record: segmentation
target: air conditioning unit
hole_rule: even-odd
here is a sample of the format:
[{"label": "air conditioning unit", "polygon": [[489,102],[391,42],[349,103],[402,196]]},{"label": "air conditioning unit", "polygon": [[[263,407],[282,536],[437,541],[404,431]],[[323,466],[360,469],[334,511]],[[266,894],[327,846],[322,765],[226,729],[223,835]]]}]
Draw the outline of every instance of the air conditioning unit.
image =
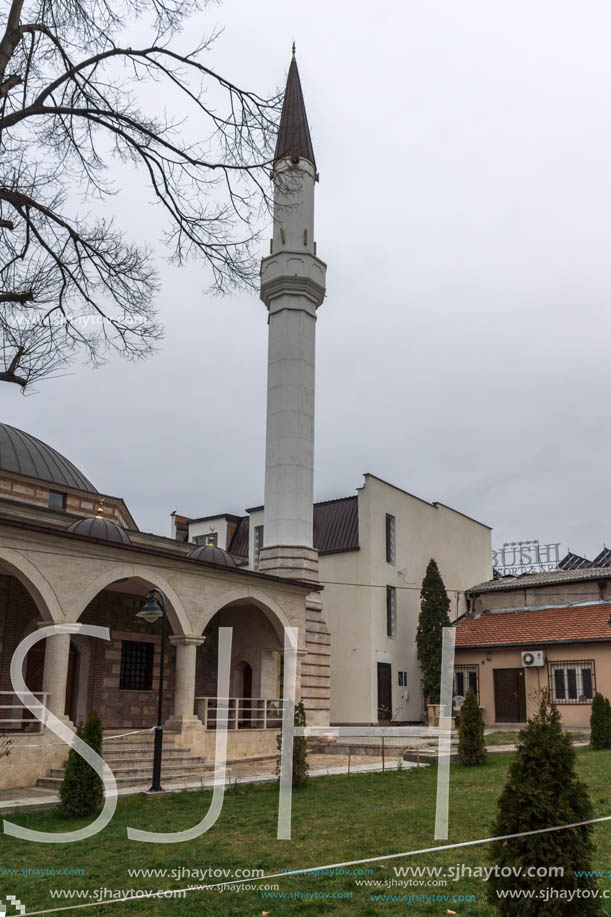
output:
[{"label": "air conditioning unit", "polygon": [[542,667],[545,663],[545,657],[543,651],[522,651],[521,655],[522,665],[524,667]]}]

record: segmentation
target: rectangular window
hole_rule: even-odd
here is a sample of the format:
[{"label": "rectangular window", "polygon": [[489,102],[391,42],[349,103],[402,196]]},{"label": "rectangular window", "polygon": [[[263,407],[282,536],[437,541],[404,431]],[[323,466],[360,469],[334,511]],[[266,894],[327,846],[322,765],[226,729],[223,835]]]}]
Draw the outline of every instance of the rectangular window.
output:
[{"label": "rectangular window", "polygon": [[205,546],[205,545],[218,546],[218,532],[214,531],[206,534],[200,535],[194,537],[194,544]]},{"label": "rectangular window", "polygon": [[407,672],[405,671],[399,671],[398,674],[398,682],[399,686],[403,687],[407,687]]},{"label": "rectangular window", "polygon": [[572,661],[548,662],[548,678],[552,698],[555,703],[570,704],[590,704],[596,689],[594,660],[576,660]]},{"label": "rectangular window", "polygon": [[48,502],[49,508],[65,509],[66,503],[66,494],[64,493],[53,491],[49,491]]},{"label": "rectangular window", "polygon": [[462,666],[455,666],[454,671],[453,692],[453,696],[464,696],[470,691],[475,694],[479,702],[479,665],[464,665]]},{"label": "rectangular window", "polygon": [[393,637],[396,635],[397,622],[396,621],[396,587],[386,586],[386,600],[387,622],[387,637]]},{"label": "rectangular window", "polygon": [[264,532],[264,525],[255,526],[254,533],[254,569],[256,570],[259,568],[260,552],[263,546]]},{"label": "rectangular window", "polygon": [[135,690],[148,691],[152,689],[154,652],[154,643],[137,641],[122,641],[120,676],[120,690]]},{"label": "rectangular window", "polygon": [[391,564],[395,564],[396,561],[395,532],[396,527],[395,522],[395,517],[386,513],[386,561]]}]

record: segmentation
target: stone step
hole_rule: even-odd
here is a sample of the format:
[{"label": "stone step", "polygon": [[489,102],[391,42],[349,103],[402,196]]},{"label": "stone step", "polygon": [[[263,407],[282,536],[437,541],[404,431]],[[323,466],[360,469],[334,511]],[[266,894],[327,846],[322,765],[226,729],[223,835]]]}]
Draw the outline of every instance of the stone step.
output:
[{"label": "stone step", "polygon": [[[214,764],[208,764],[199,762],[176,765],[172,763],[165,768],[162,763],[162,777],[165,773],[180,774],[186,776],[193,774],[208,773],[214,770]],[[113,773],[117,782],[126,778],[138,778],[137,782],[142,782],[152,775],[152,761],[149,766],[146,762],[137,768],[123,768],[116,770],[113,767]],[[55,779],[63,780],[65,771],[62,767],[55,769],[51,769],[49,777]]]},{"label": "stone step", "polygon": [[[131,761],[139,761],[143,759],[147,760],[153,756],[153,749],[131,751],[127,750],[123,751],[111,750],[112,751],[102,750],[102,757],[108,761],[112,760],[128,762]],[[188,749],[182,748],[166,747],[164,743],[163,750],[163,757],[174,758],[186,756],[190,757]]]},{"label": "stone step", "polygon": [[[194,756],[184,755],[174,758],[163,755],[162,760],[162,766],[175,769],[182,767],[201,766],[210,764],[205,756]],[[136,762],[116,761],[105,759],[107,763],[115,773],[130,772],[135,769],[140,770],[153,767],[153,756],[145,758],[141,758]]]},{"label": "stone step", "polygon": [[[186,784],[195,782],[200,779],[209,779],[214,776],[214,770],[211,766],[208,770],[201,769],[193,773],[188,774],[162,771],[161,784],[172,783]],[[151,782],[152,776],[152,771],[148,771],[144,776],[133,776],[116,778],[117,787],[141,786],[145,786]],[[52,789],[58,792],[63,781],[63,777],[50,777],[39,778],[37,786]],[[226,773],[226,779],[230,779],[231,773],[229,768]]]}]

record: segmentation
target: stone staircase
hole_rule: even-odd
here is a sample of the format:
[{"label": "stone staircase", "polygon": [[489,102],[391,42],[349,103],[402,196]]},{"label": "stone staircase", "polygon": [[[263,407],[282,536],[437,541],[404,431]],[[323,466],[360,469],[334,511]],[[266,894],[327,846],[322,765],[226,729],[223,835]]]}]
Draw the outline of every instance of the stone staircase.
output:
[{"label": "stone staircase", "polygon": [[[119,789],[129,787],[150,785],[152,778],[154,737],[152,732],[113,739],[110,735],[103,738],[102,756],[112,770]],[[161,782],[163,786],[197,783],[204,778],[211,778],[214,774],[214,762],[208,762],[205,757],[193,755],[189,748],[175,746],[173,736],[164,733]],[[40,778],[37,783],[38,787],[52,788],[59,791],[64,775],[64,768],[51,769],[49,776]]]}]

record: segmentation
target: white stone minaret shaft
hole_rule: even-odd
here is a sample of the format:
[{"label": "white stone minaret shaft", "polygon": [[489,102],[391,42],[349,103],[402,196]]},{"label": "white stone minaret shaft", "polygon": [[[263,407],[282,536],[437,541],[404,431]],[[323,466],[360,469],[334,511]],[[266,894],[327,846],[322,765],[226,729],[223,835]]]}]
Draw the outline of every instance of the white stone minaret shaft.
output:
[{"label": "white stone minaret shaft", "polygon": [[314,580],[317,575],[317,553],[313,548],[313,495],[316,310],[324,299],[326,265],[317,258],[314,237],[314,191],[317,174],[296,62],[293,58],[289,72],[274,166],[274,230],[270,256],[263,259],[261,270],[261,297],[269,311],[269,330],[264,530],[264,546],[260,555],[260,570]]}]

